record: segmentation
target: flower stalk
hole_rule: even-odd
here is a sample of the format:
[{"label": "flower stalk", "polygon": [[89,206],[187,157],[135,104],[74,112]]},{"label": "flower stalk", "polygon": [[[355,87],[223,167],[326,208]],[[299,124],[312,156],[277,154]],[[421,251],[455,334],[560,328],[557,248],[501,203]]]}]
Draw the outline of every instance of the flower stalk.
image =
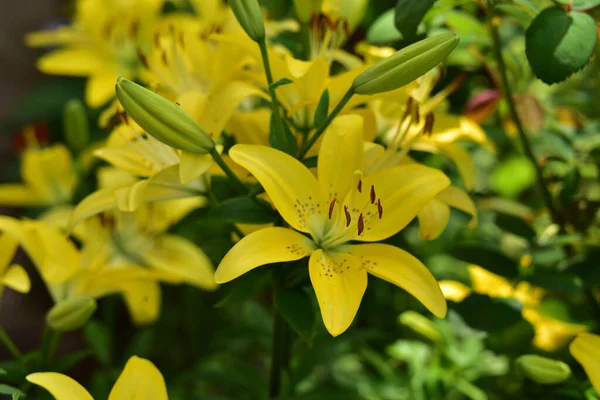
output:
[{"label": "flower stalk", "polygon": [[22,359],[23,355],[19,349],[16,345],[12,340],[6,331],[1,325],[0,328],[0,341],[16,360],[20,360]]}]

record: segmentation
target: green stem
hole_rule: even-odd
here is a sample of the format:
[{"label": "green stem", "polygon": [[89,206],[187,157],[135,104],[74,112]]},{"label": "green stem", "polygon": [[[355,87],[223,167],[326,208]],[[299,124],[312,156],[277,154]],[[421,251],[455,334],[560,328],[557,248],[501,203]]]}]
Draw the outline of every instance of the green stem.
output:
[{"label": "green stem", "polygon": [[350,100],[354,94],[353,90],[350,88],[343,97],[334,109],[328,116],[326,120],[308,140],[304,145],[301,150],[299,155],[299,159],[302,160],[306,155],[311,148],[328,127],[335,118],[340,113]]},{"label": "green stem", "polygon": [[43,333],[41,349],[42,359],[42,365],[45,367],[50,363],[54,356],[56,352],[58,345],[60,341],[61,333],[53,329],[48,326],[46,326]]},{"label": "green stem", "polygon": [[271,102],[274,121],[277,127],[277,131],[281,135],[280,139],[282,144],[286,142],[286,138],[284,125],[280,110],[280,104],[276,93],[276,89],[273,85],[274,81],[270,63],[266,41],[266,38],[258,42],[267,80],[268,88],[271,98]]},{"label": "green stem", "polygon": [[217,150],[214,147],[210,152],[210,153],[214,160],[219,166],[235,186],[237,190],[244,193],[248,193],[248,189],[241,179],[235,174],[225,162]]},{"label": "green stem", "polygon": [[12,340],[5,330],[1,325],[0,327],[0,341],[6,348],[16,360],[22,360],[23,355],[16,345]]},{"label": "green stem", "polygon": [[516,127],[526,157],[530,159],[536,170],[538,188],[541,192],[545,204],[550,213],[553,223],[558,224],[563,232],[564,230],[564,220],[556,209],[551,195],[546,184],[542,169],[538,162],[517,111],[510,85],[508,79],[506,65],[502,53],[502,46],[498,30],[493,21],[493,14],[492,10],[488,10],[488,22],[493,42],[493,51],[497,61],[502,85],[503,94],[508,106],[510,115]]},{"label": "green stem", "polygon": [[287,323],[279,312],[276,309],[274,312],[273,331],[272,354],[272,358],[270,374],[270,380],[269,399],[276,399],[280,396],[281,392],[282,374],[289,369],[290,349],[290,334],[289,327]]}]

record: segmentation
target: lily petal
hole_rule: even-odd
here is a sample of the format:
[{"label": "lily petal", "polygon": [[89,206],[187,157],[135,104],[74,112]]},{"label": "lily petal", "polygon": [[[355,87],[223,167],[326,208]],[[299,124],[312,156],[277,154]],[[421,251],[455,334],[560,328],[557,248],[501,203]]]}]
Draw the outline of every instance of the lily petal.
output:
[{"label": "lily petal", "polygon": [[319,183],[312,173],[298,160],[278,150],[262,146],[252,145],[236,145],[230,150],[229,154],[234,161],[249,171],[260,182],[285,221],[297,230],[308,233],[311,221],[308,219],[312,216],[324,215],[326,211],[322,209],[324,203]]},{"label": "lily petal", "polygon": [[89,217],[111,209],[115,208],[117,204],[113,189],[101,189],[89,195],[80,202],[75,209],[71,218],[68,231],[72,231],[74,227],[82,221]]},{"label": "lily petal", "polygon": [[341,201],[344,197],[352,188],[356,181],[353,173],[358,170],[362,171],[364,167],[364,149],[362,133],[363,129],[363,119],[355,115],[337,117],[326,132],[319,152],[318,171],[318,178],[323,193],[328,195],[327,203],[333,200]]},{"label": "lily petal", "polygon": [[572,342],[569,348],[571,354],[583,367],[589,379],[597,393],[600,393],[600,336],[587,333],[582,333]]},{"label": "lily petal", "polygon": [[94,400],[87,390],[73,379],[63,374],[51,372],[42,372],[27,375],[26,379],[33,384],[40,386],[47,390],[56,400]]},{"label": "lily petal", "polygon": [[86,90],[85,95],[87,104],[93,108],[96,108],[101,106],[108,102],[111,98],[115,97],[115,85],[120,75],[111,71],[91,75],[88,79],[86,86]]},{"label": "lily petal", "polygon": [[429,202],[419,211],[418,216],[419,221],[420,237],[425,240],[433,240],[439,237],[444,230],[449,220],[450,214],[450,208],[443,202],[435,198]]},{"label": "lily petal", "polygon": [[209,154],[197,154],[183,151],[180,160],[179,172],[180,182],[183,184],[187,184],[193,181],[209,170],[213,163],[213,157]]},{"label": "lily petal", "polygon": [[7,268],[14,257],[19,244],[19,241],[15,237],[6,234],[0,233],[0,276],[5,273],[6,268]]},{"label": "lily petal", "polygon": [[220,284],[228,282],[257,267],[267,264],[298,260],[309,255],[314,248],[314,243],[308,238],[290,229],[278,227],[269,227],[254,232],[240,240],[225,256],[221,262],[215,274],[215,281]]},{"label": "lily petal", "polygon": [[[160,313],[161,299],[161,293],[160,286],[157,282],[148,280],[149,281],[132,281],[125,287],[123,293],[128,310],[133,320],[136,325],[144,325],[152,323],[157,319]],[[142,399],[147,397],[138,397]],[[112,399],[112,391],[111,396]]]},{"label": "lily petal", "polygon": [[367,188],[373,186],[377,197],[381,203],[381,218],[375,216],[371,218],[370,226],[357,239],[363,241],[371,242],[383,240],[397,233],[410,223],[421,209],[438,194],[450,185],[450,180],[441,171],[417,164],[410,164],[381,170],[363,179],[363,185]]},{"label": "lily petal", "polygon": [[82,49],[72,48],[54,51],[39,58],[37,62],[37,66],[39,70],[47,74],[56,75],[83,76],[87,76],[108,66],[107,62],[103,60],[101,56],[88,49]]},{"label": "lily petal", "polygon": [[438,194],[437,199],[452,207],[456,208],[466,213],[470,214],[472,218],[468,226],[473,228],[478,224],[477,210],[472,198],[464,191],[454,186],[450,186]]},{"label": "lily petal", "polygon": [[19,184],[2,184],[0,187],[0,204],[6,206],[24,206],[28,207],[43,206],[50,204],[52,200],[46,197],[41,195],[25,185]]},{"label": "lily petal", "polygon": [[197,286],[206,290],[214,290],[217,286],[214,280],[214,268],[209,258],[203,253],[201,249],[191,242],[181,237],[173,235],[162,235],[157,240],[156,244],[146,252],[145,257],[147,263],[161,272],[161,279],[170,283],[188,283]]},{"label": "lily petal", "polygon": [[360,259],[369,273],[377,277],[385,280],[404,289],[418,300],[437,317],[441,318],[445,317],[447,310],[446,301],[437,282],[429,270],[416,258],[407,252],[394,246],[383,244],[366,244],[362,245],[351,245],[348,251]]},{"label": "lily petal", "polygon": [[28,293],[30,289],[31,285],[30,280],[24,268],[20,265],[12,265],[8,270],[2,279],[2,283],[8,287],[18,292],[23,293]]},{"label": "lily petal", "polygon": [[163,376],[153,363],[145,359],[133,355],[128,361],[124,369],[111,391],[108,400],[128,400],[141,399],[168,400],[167,390]]},{"label": "lily petal", "polygon": [[463,181],[465,188],[469,191],[474,189],[476,178],[476,170],[469,152],[459,145],[451,143],[437,143],[436,145],[441,152],[452,160],[456,166]]},{"label": "lily petal", "polygon": [[315,291],[325,326],[332,336],[337,336],[346,331],[351,324],[358,310],[367,285],[367,272],[357,257],[343,253],[325,252],[319,249],[312,253],[309,262],[309,271],[311,282]]}]

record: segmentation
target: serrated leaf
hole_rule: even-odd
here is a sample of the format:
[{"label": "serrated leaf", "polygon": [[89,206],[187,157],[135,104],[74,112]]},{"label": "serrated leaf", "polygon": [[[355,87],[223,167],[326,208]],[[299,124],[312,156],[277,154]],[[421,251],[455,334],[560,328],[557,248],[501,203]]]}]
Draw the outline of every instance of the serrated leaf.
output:
[{"label": "serrated leaf", "polygon": [[275,295],[275,306],[287,322],[301,337],[311,347],[315,331],[315,314],[311,300],[305,292],[300,289],[292,290],[278,291]]},{"label": "serrated leaf", "polygon": [[398,30],[402,34],[404,38],[411,38],[415,36],[418,27],[424,17],[434,4],[436,0],[398,0],[395,10],[395,25]]},{"label": "serrated leaf", "polygon": [[326,89],[322,94],[314,115],[314,124],[317,129],[321,127],[325,122],[327,118],[329,111],[330,98],[328,89]]},{"label": "serrated leaf", "polygon": [[580,70],[586,65],[593,54],[597,40],[597,29],[594,19],[589,15],[577,11],[569,12],[560,7],[552,7],[544,10],[536,17],[528,29],[526,35],[526,49],[527,57],[534,73],[540,79],[548,84],[558,83],[566,79],[574,73]]},{"label": "serrated leaf", "polygon": [[276,215],[268,211],[269,204],[262,200],[248,197],[239,197],[224,201],[211,210],[207,216],[208,219],[233,223],[252,224],[266,224],[271,223],[275,220]]},{"label": "serrated leaf", "polygon": [[518,277],[519,273],[519,268],[516,262],[502,253],[499,247],[491,243],[479,242],[471,242],[457,245],[450,249],[449,254],[456,258],[467,263],[477,265],[498,275],[510,278]]},{"label": "serrated leaf", "polygon": [[369,44],[383,44],[402,40],[403,36],[402,35],[395,25],[395,9],[390,9],[379,16],[370,27],[367,33],[366,39]]},{"label": "serrated leaf", "polygon": [[293,82],[294,81],[289,78],[284,78],[272,83],[270,86],[271,89],[276,89],[281,86],[287,85],[293,83]]}]

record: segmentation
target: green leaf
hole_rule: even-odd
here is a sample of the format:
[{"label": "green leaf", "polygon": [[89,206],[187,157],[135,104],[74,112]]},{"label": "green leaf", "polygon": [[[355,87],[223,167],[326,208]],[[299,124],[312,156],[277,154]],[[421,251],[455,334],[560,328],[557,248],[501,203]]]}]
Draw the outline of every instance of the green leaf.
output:
[{"label": "green leaf", "polygon": [[559,3],[563,4],[568,5],[574,10],[587,10],[595,7],[600,5],[600,0],[555,0]]},{"label": "green leaf", "polygon": [[314,118],[314,125],[317,129],[321,127],[325,122],[327,118],[329,111],[329,105],[330,101],[329,92],[326,88],[321,97],[317,107],[315,111]]},{"label": "green leaf", "polygon": [[53,370],[57,372],[66,372],[72,370],[74,366],[78,364],[85,359],[94,355],[93,351],[89,349],[86,349],[70,353],[56,361],[54,364]]},{"label": "green leaf", "polygon": [[107,327],[100,321],[94,319],[89,321],[84,327],[82,331],[84,339],[93,352],[97,360],[103,365],[107,366],[111,364],[112,360],[112,340],[111,333]]},{"label": "green leaf", "polygon": [[528,29],[526,35],[526,51],[529,62],[536,76],[547,84],[561,82],[585,66],[593,54],[597,40],[597,29],[594,19],[589,15],[579,12],[568,12],[560,7],[552,7],[544,10],[537,16]]},{"label": "green leaf", "polygon": [[275,113],[272,113],[271,118],[270,129],[269,142],[272,147],[285,152],[291,155],[296,155],[297,151],[297,144],[296,139],[290,129],[286,121],[282,119],[280,124],[276,123]]},{"label": "green leaf", "polygon": [[537,236],[535,230],[523,219],[513,215],[501,213],[498,213],[495,220],[496,224],[501,229],[517,236],[522,237],[528,240],[528,241],[532,241]]},{"label": "green leaf", "polygon": [[579,292],[583,286],[582,281],[580,278],[574,275],[549,271],[539,270],[533,275],[527,278],[526,280],[533,285],[542,288],[553,291]]},{"label": "green leaf", "polygon": [[311,347],[315,331],[315,324],[316,318],[312,302],[308,295],[299,288],[294,290],[277,291],[275,295],[275,306],[278,312],[280,312],[287,322],[300,336],[310,347]]},{"label": "green leaf", "polygon": [[501,276],[511,278],[519,277],[519,268],[517,263],[502,253],[499,247],[491,243],[477,242],[470,242],[454,246],[449,252],[452,256],[462,261],[479,266]]},{"label": "green leaf", "polygon": [[20,396],[25,397],[25,395],[17,388],[4,384],[0,384],[0,394],[13,396],[13,398],[16,396]]},{"label": "green leaf", "polygon": [[536,179],[536,175],[535,168],[531,161],[525,157],[513,157],[499,164],[493,172],[490,178],[491,187],[497,192],[509,198],[517,197],[522,192],[533,185]]},{"label": "green leaf", "polygon": [[269,204],[259,199],[248,197],[239,197],[227,200],[219,204],[208,213],[207,218],[212,220],[216,220],[233,223],[254,224],[265,224],[272,223],[276,217],[274,213],[267,211]]},{"label": "green leaf", "polygon": [[469,326],[475,329],[490,332],[498,332],[521,321],[521,311],[519,302],[502,299],[493,299],[487,296],[475,294],[468,297],[462,302],[454,306]]},{"label": "green leaf", "polygon": [[395,26],[405,38],[411,38],[415,36],[419,25],[424,17],[434,4],[436,0],[398,0],[395,11]]},{"label": "green leaf", "polygon": [[403,36],[395,26],[395,9],[390,9],[379,16],[370,27],[367,33],[366,39],[369,44],[383,44],[401,40]]},{"label": "green leaf", "polygon": [[270,85],[270,89],[276,89],[281,86],[287,85],[293,83],[293,82],[294,81],[289,78],[283,78],[279,80],[275,82],[274,82]]},{"label": "green leaf", "polygon": [[302,160],[302,163],[308,168],[316,168],[318,163],[318,156],[314,156],[312,157],[306,158]]}]

